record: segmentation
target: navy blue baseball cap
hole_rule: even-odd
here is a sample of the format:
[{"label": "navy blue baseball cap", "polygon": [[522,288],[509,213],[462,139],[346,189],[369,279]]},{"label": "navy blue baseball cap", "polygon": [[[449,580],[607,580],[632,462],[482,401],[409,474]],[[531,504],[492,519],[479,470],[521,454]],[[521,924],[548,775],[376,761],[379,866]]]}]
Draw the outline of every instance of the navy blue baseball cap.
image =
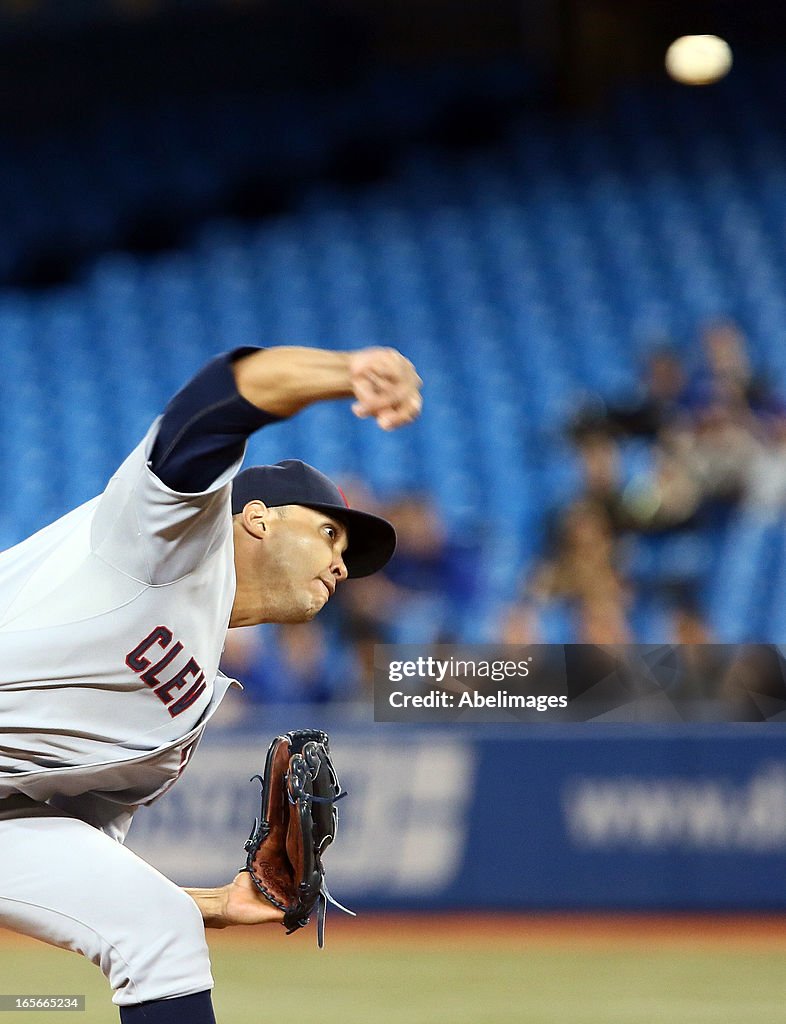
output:
[{"label": "navy blue baseball cap", "polygon": [[346,526],[348,533],[348,546],[343,557],[349,576],[353,578],[368,576],[382,568],[393,555],[396,545],[396,534],[392,524],[380,517],[350,507],[341,489],[326,476],[311,466],[299,460],[285,460],[274,465],[256,466],[242,471],[234,478],[232,492],[232,515],[240,513],[248,502],[261,499],[268,507],[300,505],[326,512]]}]

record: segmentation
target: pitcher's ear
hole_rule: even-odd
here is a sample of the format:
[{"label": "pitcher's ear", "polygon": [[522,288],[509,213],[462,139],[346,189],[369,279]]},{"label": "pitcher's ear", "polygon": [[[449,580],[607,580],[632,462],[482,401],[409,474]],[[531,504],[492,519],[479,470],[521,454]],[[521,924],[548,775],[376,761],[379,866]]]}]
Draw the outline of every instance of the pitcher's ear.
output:
[{"label": "pitcher's ear", "polygon": [[242,510],[241,517],[243,527],[252,535],[259,538],[267,531],[266,520],[269,514],[268,507],[260,500],[256,499],[247,503]]}]

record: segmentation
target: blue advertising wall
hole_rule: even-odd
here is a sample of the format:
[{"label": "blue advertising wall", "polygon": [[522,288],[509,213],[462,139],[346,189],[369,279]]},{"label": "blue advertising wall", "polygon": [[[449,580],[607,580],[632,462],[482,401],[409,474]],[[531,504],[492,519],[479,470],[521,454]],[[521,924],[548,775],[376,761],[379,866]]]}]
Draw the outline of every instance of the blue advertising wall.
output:
[{"label": "blue advertising wall", "polygon": [[[360,724],[331,728],[333,748],[349,798],[342,802],[341,834],[326,858],[331,890],[349,906],[406,909],[786,909],[786,728],[779,725],[684,726],[458,727],[431,728]],[[272,729],[264,732],[219,731],[206,737],[183,778],[158,803],[137,813],[128,844],[181,884],[221,884],[237,869],[258,803],[258,784],[247,781],[261,766]]]}]

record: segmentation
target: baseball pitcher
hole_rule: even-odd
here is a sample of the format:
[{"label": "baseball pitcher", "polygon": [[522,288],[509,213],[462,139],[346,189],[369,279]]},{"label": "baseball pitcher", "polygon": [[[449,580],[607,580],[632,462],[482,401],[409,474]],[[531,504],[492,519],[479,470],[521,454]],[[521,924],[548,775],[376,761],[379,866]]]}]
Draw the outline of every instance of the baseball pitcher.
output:
[{"label": "baseball pitcher", "polygon": [[[411,422],[421,411],[420,380],[410,361],[392,349],[370,348],[351,353],[284,347],[238,350],[210,361],[173,399],[101,494],[0,556],[0,925],[80,953],[99,965],[109,981],[123,1024],[207,1024],[214,1021],[205,928],[281,921],[297,928],[305,915],[260,883],[252,865],[220,889],[182,890],[122,845],[135,810],[162,795],[184,771],[210,719],[232,682],[218,668],[227,628],[270,622],[302,622],[314,617],[346,579],[371,574],[386,564],[396,546],[392,525],[380,518],[348,507],[338,487],[316,470],[297,460],[239,471],[249,434],[318,401],[354,397],[353,411],[389,431]],[[304,769],[296,778],[301,808],[339,796],[322,734],[303,734],[290,743],[280,737],[274,760]],[[329,779],[329,796],[313,797],[310,779]],[[265,791],[269,809],[277,799]]]}]

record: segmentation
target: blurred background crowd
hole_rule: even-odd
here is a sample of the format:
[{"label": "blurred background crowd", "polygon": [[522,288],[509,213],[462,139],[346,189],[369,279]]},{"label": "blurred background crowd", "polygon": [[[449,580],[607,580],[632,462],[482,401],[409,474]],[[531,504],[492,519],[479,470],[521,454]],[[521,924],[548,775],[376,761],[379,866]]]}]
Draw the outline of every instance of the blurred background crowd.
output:
[{"label": "blurred background crowd", "polygon": [[[464,4],[344,2],[45,3],[0,3],[0,353],[0,421],[4,470],[0,484],[0,542],[6,547],[97,492],[177,387],[215,351],[245,344],[395,345],[413,359],[425,380],[425,411],[418,425],[389,437],[355,421],[342,405],[316,408],[253,439],[248,459],[306,458],[339,480],[353,503],[376,506],[398,527],[399,551],[384,574],[344,587],[315,624],[231,632],[223,668],[245,681],[247,700],[352,700],[368,692],[375,643],[777,644],[786,634],[786,176],[784,19],[773,2],[741,15],[735,3],[489,2]],[[732,41],[736,62],[728,79],[704,89],[676,85],[662,71],[665,46],[698,23]]]}]

